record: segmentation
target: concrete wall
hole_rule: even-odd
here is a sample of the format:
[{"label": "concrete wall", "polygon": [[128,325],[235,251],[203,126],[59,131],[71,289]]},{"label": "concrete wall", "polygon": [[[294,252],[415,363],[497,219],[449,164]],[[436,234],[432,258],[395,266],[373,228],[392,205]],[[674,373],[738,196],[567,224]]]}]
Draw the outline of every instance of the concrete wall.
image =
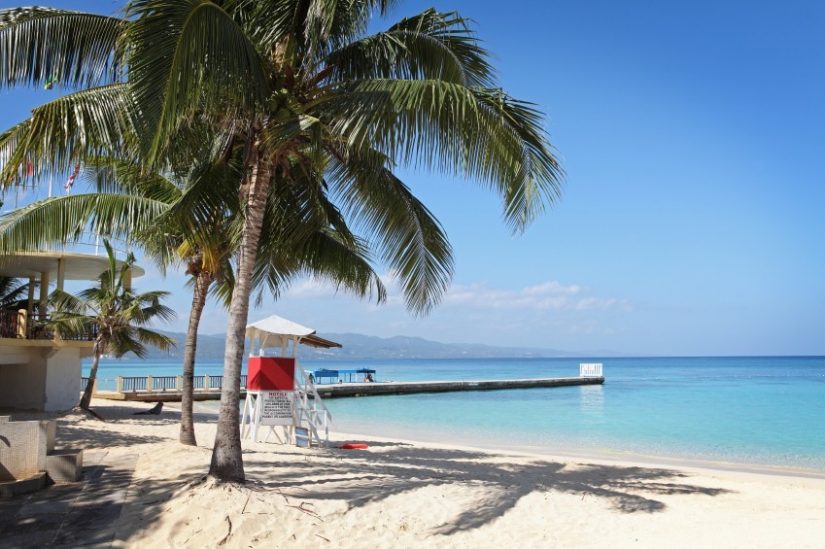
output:
[{"label": "concrete wall", "polygon": [[22,364],[0,364],[0,408],[8,408],[32,410],[42,410],[45,402],[46,372],[46,365],[39,349],[33,353],[29,353],[29,362]]},{"label": "concrete wall", "polygon": [[81,384],[81,365],[80,350],[76,348],[61,348],[50,353],[46,360],[45,395],[44,411],[62,411],[70,409],[78,404]]},{"label": "concrete wall", "polygon": [[68,410],[78,404],[81,381],[81,356],[87,349],[71,346],[60,347],[52,346],[23,346],[19,341],[5,346],[0,339],[0,408],[54,411]]},{"label": "concrete wall", "polygon": [[54,431],[53,422],[45,421],[23,421],[19,422],[5,421],[0,424],[0,481],[8,481],[27,478],[46,469],[46,458],[48,447],[49,428]]}]

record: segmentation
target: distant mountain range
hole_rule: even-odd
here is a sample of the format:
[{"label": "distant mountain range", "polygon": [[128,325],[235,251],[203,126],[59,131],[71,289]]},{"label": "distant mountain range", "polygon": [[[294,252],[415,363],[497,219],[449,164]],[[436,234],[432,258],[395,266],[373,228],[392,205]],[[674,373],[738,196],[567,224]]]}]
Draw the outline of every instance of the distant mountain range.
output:
[{"label": "distant mountain range", "polygon": [[[582,354],[549,349],[526,347],[503,347],[479,344],[447,343],[439,342],[417,337],[398,336],[387,338],[350,333],[324,333],[322,337],[341,343],[343,348],[330,350],[322,349],[302,348],[300,356],[305,359],[322,360],[383,359],[402,359],[406,358],[425,359],[454,358],[517,358],[582,356]],[[197,357],[203,360],[218,360],[223,358],[225,335],[202,335],[198,339]],[[183,356],[185,337],[185,333],[164,332],[177,342],[176,348],[168,353],[155,350],[151,350],[148,357],[152,359],[179,358]]]}]

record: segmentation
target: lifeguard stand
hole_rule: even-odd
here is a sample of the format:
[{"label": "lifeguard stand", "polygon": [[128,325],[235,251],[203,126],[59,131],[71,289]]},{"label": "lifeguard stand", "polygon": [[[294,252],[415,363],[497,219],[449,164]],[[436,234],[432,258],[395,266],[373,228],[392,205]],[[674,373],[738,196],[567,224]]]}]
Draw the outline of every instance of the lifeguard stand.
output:
[{"label": "lifeguard stand", "polygon": [[[313,380],[302,368],[297,358],[297,349],[299,344],[322,348],[336,348],[342,345],[316,336],[314,330],[275,315],[246,326],[246,335],[250,342],[246,398],[241,421],[242,437],[258,441],[260,425],[269,427],[265,442],[273,433],[281,443],[296,443],[300,445],[321,444],[328,442],[331,416],[317,391]],[[265,356],[265,349],[280,349],[280,356]],[[280,426],[281,435],[277,430]]]}]

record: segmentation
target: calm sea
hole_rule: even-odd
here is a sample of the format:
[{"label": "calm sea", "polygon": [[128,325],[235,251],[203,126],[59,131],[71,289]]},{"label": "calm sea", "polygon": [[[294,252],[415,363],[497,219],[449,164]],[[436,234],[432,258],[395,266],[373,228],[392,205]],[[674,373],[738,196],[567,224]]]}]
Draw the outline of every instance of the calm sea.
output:
[{"label": "calm sea", "polygon": [[[339,431],[488,446],[508,446],[526,450],[635,455],[825,470],[825,357],[749,358],[621,358],[587,359],[604,363],[606,385],[541,389],[371,397],[327,400]],[[451,360],[411,360],[303,362],[305,368],[376,368],[378,380],[450,380],[577,376],[579,359],[455,359]],[[181,366],[175,363],[105,363],[100,372],[104,387],[118,375],[175,375]],[[221,363],[199,363],[198,373],[220,375]]]}]

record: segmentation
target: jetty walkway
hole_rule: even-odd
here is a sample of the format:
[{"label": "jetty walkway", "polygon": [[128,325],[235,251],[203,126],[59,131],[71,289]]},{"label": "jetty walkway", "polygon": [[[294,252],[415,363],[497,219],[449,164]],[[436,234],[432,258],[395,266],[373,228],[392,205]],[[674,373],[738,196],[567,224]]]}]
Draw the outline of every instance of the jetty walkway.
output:
[{"label": "jetty walkway", "polygon": [[[322,398],[356,397],[385,395],[522,389],[543,388],[602,384],[606,381],[599,369],[598,374],[580,372],[580,376],[570,377],[519,379],[436,381],[420,381],[320,384],[314,386]],[[157,377],[147,376],[143,377],[118,377],[115,391],[95,391],[95,397],[105,399],[150,402],[177,402],[181,399],[182,377],[178,376]],[[222,376],[196,376],[195,381],[194,400],[219,400],[222,381]],[[246,376],[242,376],[241,385],[241,395],[245,395]]]},{"label": "jetty walkway", "polygon": [[541,388],[600,384],[604,384],[604,377],[580,377],[524,379],[485,380],[463,381],[435,381],[401,382],[350,383],[334,384],[324,384],[316,385],[316,389],[322,398],[351,397],[424,393],[478,391]]}]

